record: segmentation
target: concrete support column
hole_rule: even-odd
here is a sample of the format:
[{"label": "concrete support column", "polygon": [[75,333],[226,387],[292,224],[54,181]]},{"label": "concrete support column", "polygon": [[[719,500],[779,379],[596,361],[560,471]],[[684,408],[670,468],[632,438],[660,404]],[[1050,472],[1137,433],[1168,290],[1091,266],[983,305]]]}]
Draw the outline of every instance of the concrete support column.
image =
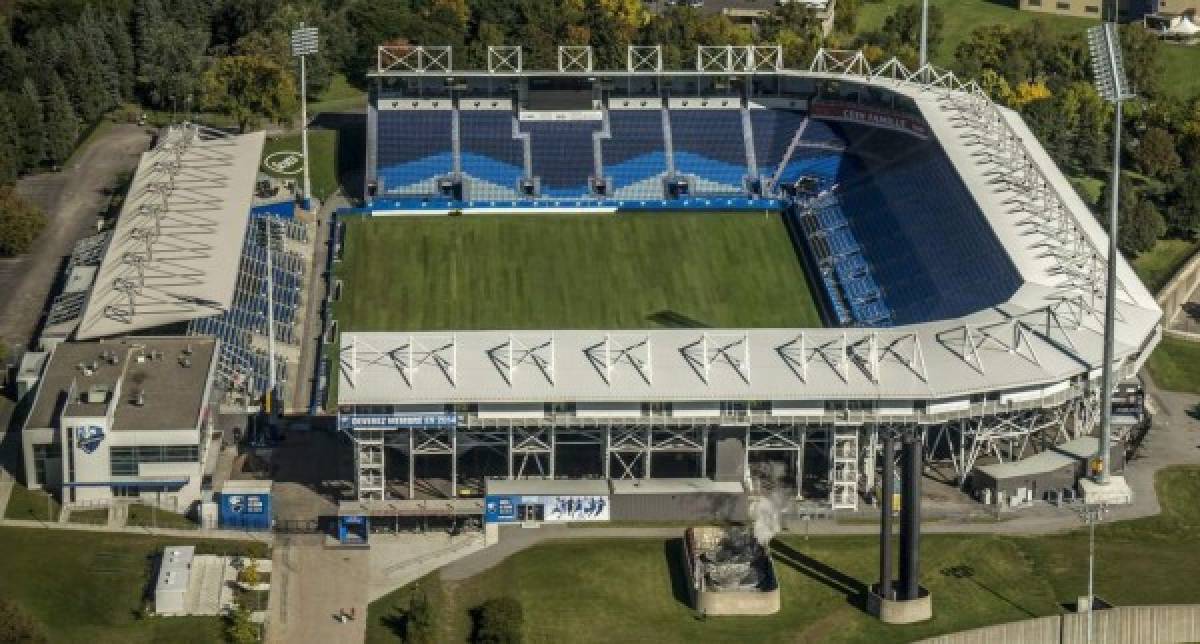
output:
[{"label": "concrete support column", "polygon": [[415,466],[416,462],[414,449],[415,445],[413,431],[410,427],[407,432],[408,434],[408,448],[407,452],[408,462],[408,497],[410,500],[415,498]]},{"label": "concrete support column", "polygon": [[711,427],[701,427],[701,446],[702,446],[700,454],[700,478],[707,478],[707,464],[708,442]]},{"label": "concrete support column", "polygon": [[808,433],[807,428],[803,428],[800,433],[799,449],[796,454],[796,483],[797,487],[796,494],[796,499],[801,501],[804,497],[803,492],[803,484],[805,460]]},{"label": "concrete support column", "polygon": [[895,440],[890,430],[884,438],[883,446],[882,499],[881,507],[879,596],[885,599],[892,599],[893,552],[892,545],[892,535],[894,488],[895,475],[894,468]]},{"label": "concrete support column", "polygon": [[451,498],[456,498],[458,494],[457,477],[457,427],[451,427],[449,431],[450,435],[451,474]]},{"label": "concrete support column", "polygon": [[513,441],[513,429],[510,422],[507,429],[507,478],[512,481],[513,477],[513,464],[514,454],[513,450],[514,446]]},{"label": "concrete support column", "polygon": [[554,428],[550,428],[548,431],[549,435],[549,455],[548,459],[549,475],[549,479],[555,479],[556,453],[556,432]]},{"label": "concrete support column", "polygon": [[612,429],[611,425],[605,426],[604,435],[604,454],[603,473],[605,480],[611,480],[611,460],[612,456],[611,449],[612,439],[611,435]]},{"label": "concrete support column", "polygon": [[900,581],[900,599],[909,600],[918,599],[920,595],[919,586],[920,490],[922,455],[922,445],[918,431],[914,431],[905,437],[902,458],[902,473],[901,542]]},{"label": "concrete support column", "polygon": [[643,478],[647,479],[651,478],[651,464],[653,451],[652,440],[653,427],[648,427],[646,431],[646,437],[644,457],[644,474]]}]

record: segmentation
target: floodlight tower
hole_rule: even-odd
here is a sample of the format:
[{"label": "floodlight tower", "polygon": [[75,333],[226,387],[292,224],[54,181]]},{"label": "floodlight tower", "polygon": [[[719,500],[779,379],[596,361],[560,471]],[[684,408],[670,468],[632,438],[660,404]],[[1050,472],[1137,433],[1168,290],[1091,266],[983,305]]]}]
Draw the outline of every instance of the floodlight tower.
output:
[{"label": "floodlight tower", "polygon": [[929,0],[922,0],[921,26],[920,37],[919,67],[924,67],[928,61],[928,22]]},{"label": "floodlight tower", "polygon": [[1108,485],[1110,477],[1111,412],[1112,408],[1114,336],[1117,256],[1118,258],[1118,208],[1120,165],[1120,149],[1123,102],[1135,97],[1126,77],[1116,22],[1106,22],[1087,31],[1092,61],[1095,87],[1103,99],[1115,105],[1112,170],[1110,189],[1109,236],[1105,312],[1102,389],[1102,421],[1100,442],[1097,456],[1100,460],[1100,467],[1096,477],[1097,484]]},{"label": "floodlight tower", "polygon": [[291,32],[291,45],[292,55],[300,58],[300,80],[302,136],[303,178],[303,193],[306,204],[311,197],[308,140],[307,134],[306,83],[306,56],[316,54],[318,50],[318,31],[316,27],[306,27],[302,21],[298,27]]}]

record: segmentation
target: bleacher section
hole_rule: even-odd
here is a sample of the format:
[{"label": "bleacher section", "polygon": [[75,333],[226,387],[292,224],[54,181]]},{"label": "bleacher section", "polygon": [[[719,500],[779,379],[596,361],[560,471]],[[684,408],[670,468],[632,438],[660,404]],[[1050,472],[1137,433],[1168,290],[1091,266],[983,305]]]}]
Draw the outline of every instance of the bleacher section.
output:
[{"label": "bleacher section", "polygon": [[834,325],[839,326],[887,326],[891,321],[891,313],[874,278],[837,195],[830,191],[805,203],[794,205],[791,212],[800,237],[807,246],[809,255],[820,277]]},{"label": "bleacher section", "polygon": [[841,183],[838,194],[852,230],[891,309],[893,324],[904,324],[961,316],[1009,298],[1021,284],[1019,274],[938,143],[899,136],[888,137],[876,136],[871,143],[876,159],[864,158],[865,171]]},{"label": "bleacher section", "polygon": [[[267,277],[267,248],[260,218],[254,218],[248,228],[241,256],[233,307],[222,315],[194,320],[188,327],[188,335],[211,335],[221,340],[217,374],[218,386],[224,390],[257,394],[264,391],[269,381]],[[297,317],[302,305],[302,294],[307,260],[303,255],[286,249],[286,240],[301,243],[307,242],[308,228],[304,223],[276,219],[271,254],[276,343],[298,346],[301,340]],[[276,380],[282,383],[288,380],[287,358],[276,351]]]},{"label": "bleacher section", "polygon": [[452,123],[453,113],[448,110],[379,110],[377,164],[381,195],[431,195],[437,191],[435,179],[453,172]]},{"label": "bleacher section", "polygon": [[640,109],[636,110],[613,110],[608,112],[609,124],[611,137],[602,143],[604,176],[611,182],[610,195],[616,199],[660,199],[664,198],[662,178],[667,174],[667,165],[661,109]]},{"label": "bleacher section", "polygon": [[736,109],[674,109],[669,112],[675,167],[677,174],[696,176],[698,182],[690,187],[693,194],[740,194],[745,192],[745,179],[748,172],[741,111]]},{"label": "bleacher section", "polygon": [[524,173],[524,151],[522,140],[513,137],[514,115],[509,111],[476,111],[464,110],[459,112],[461,149],[461,166],[470,199],[505,200],[518,198],[517,186]]},{"label": "bleacher section", "polygon": [[593,135],[603,124],[598,120],[566,120],[562,121],[527,121],[520,124],[521,131],[529,134],[533,175],[540,180],[540,194],[545,197],[570,198],[589,197],[591,192],[589,180],[594,174]]}]

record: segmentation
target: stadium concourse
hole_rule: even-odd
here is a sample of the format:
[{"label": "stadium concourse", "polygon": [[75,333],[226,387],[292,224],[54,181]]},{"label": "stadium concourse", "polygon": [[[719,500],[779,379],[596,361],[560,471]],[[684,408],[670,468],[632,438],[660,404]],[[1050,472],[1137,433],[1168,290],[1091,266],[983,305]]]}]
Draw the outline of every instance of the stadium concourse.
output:
[{"label": "stadium concourse", "polygon": [[[1016,461],[1046,448],[1092,434],[1097,426],[1107,242],[1104,232],[1016,113],[993,104],[979,88],[931,67],[912,72],[895,60],[873,69],[859,53],[821,51],[808,70],[783,70],[778,47],[701,47],[695,70],[664,70],[655,48],[632,47],[626,70],[593,70],[585,48],[562,48],[559,70],[524,71],[516,48],[491,48],[489,70],[452,70],[449,47],[381,47],[368,102],[366,208],[338,213],[362,229],[385,217],[416,229],[431,216],[497,217],[520,213],[621,217],[636,212],[669,219],[681,212],[779,212],[823,310],[824,328],[707,328],[677,323],[661,328],[485,328],[388,326],[387,310],[427,304],[389,296],[414,275],[378,275],[369,257],[334,268],[358,308],[337,306],[335,394],[340,427],[355,443],[357,516],[394,502],[485,494],[512,479],[541,479],[544,509],[511,507],[521,495],[487,495],[488,521],[541,515],[558,495],[610,496],[605,518],[661,517],[665,505],[621,500],[635,495],[621,482],[672,479],[702,495],[734,483],[750,496],[782,491],[799,506],[849,511],[876,494],[882,445],[900,443],[907,479],[919,463],[946,462],[962,486],[982,500],[1009,505],[1074,497],[1074,486],[1020,488],[1020,497],[983,490],[972,474],[977,464]],[[1118,258],[1116,368],[1132,378],[1158,341],[1161,311],[1124,259]],[[426,264],[455,270],[474,256],[398,235],[387,253],[418,253]],[[443,321],[479,312],[456,294],[446,294]],[[511,272],[541,262],[536,247],[494,269]],[[534,320],[552,302],[509,301]],[[369,328],[348,311],[375,303]],[[350,248],[337,236],[335,256]],[[604,257],[604,247],[576,250]]]}]

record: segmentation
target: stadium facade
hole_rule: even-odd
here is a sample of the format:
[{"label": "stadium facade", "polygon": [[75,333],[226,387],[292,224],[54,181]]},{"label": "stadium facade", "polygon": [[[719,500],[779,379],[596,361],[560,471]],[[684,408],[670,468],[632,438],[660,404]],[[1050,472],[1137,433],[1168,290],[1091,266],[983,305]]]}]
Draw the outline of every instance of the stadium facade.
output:
[{"label": "stadium facade", "polygon": [[[355,443],[359,499],[414,498],[421,461],[448,463],[449,494],[459,494],[463,456],[478,449],[501,455],[486,477],[648,479],[666,476],[765,485],[755,473],[783,469],[799,495],[818,466],[834,509],[854,508],[874,482],[880,437],[904,435],[924,440],[925,458],[947,461],[963,481],[982,453],[1015,460],[1039,448],[1093,433],[1098,421],[1107,241],[1104,231],[1017,113],[990,102],[978,86],[930,66],[912,72],[895,60],[874,67],[858,52],[821,51],[807,70],[785,70],[777,47],[701,47],[694,70],[665,71],[657,47],[631,47],[625,70],[595,70],[587,48],[562,47],[557,71],[524,71],[518,48],[491,48],[487,70],[454,70],[449,48],[381,47],[368,108],[367,194],[370,217],[460,213],[783,210],[825,306],[826,329],[747,329],[341,330],[338,364],[339,425]],[[1134,376],[1159,339],[1161,310],[1124,259],[1117,258],[1116,366],[1123,377]],[[396,483],[388,454],[401,454],[409,481]]]}]

